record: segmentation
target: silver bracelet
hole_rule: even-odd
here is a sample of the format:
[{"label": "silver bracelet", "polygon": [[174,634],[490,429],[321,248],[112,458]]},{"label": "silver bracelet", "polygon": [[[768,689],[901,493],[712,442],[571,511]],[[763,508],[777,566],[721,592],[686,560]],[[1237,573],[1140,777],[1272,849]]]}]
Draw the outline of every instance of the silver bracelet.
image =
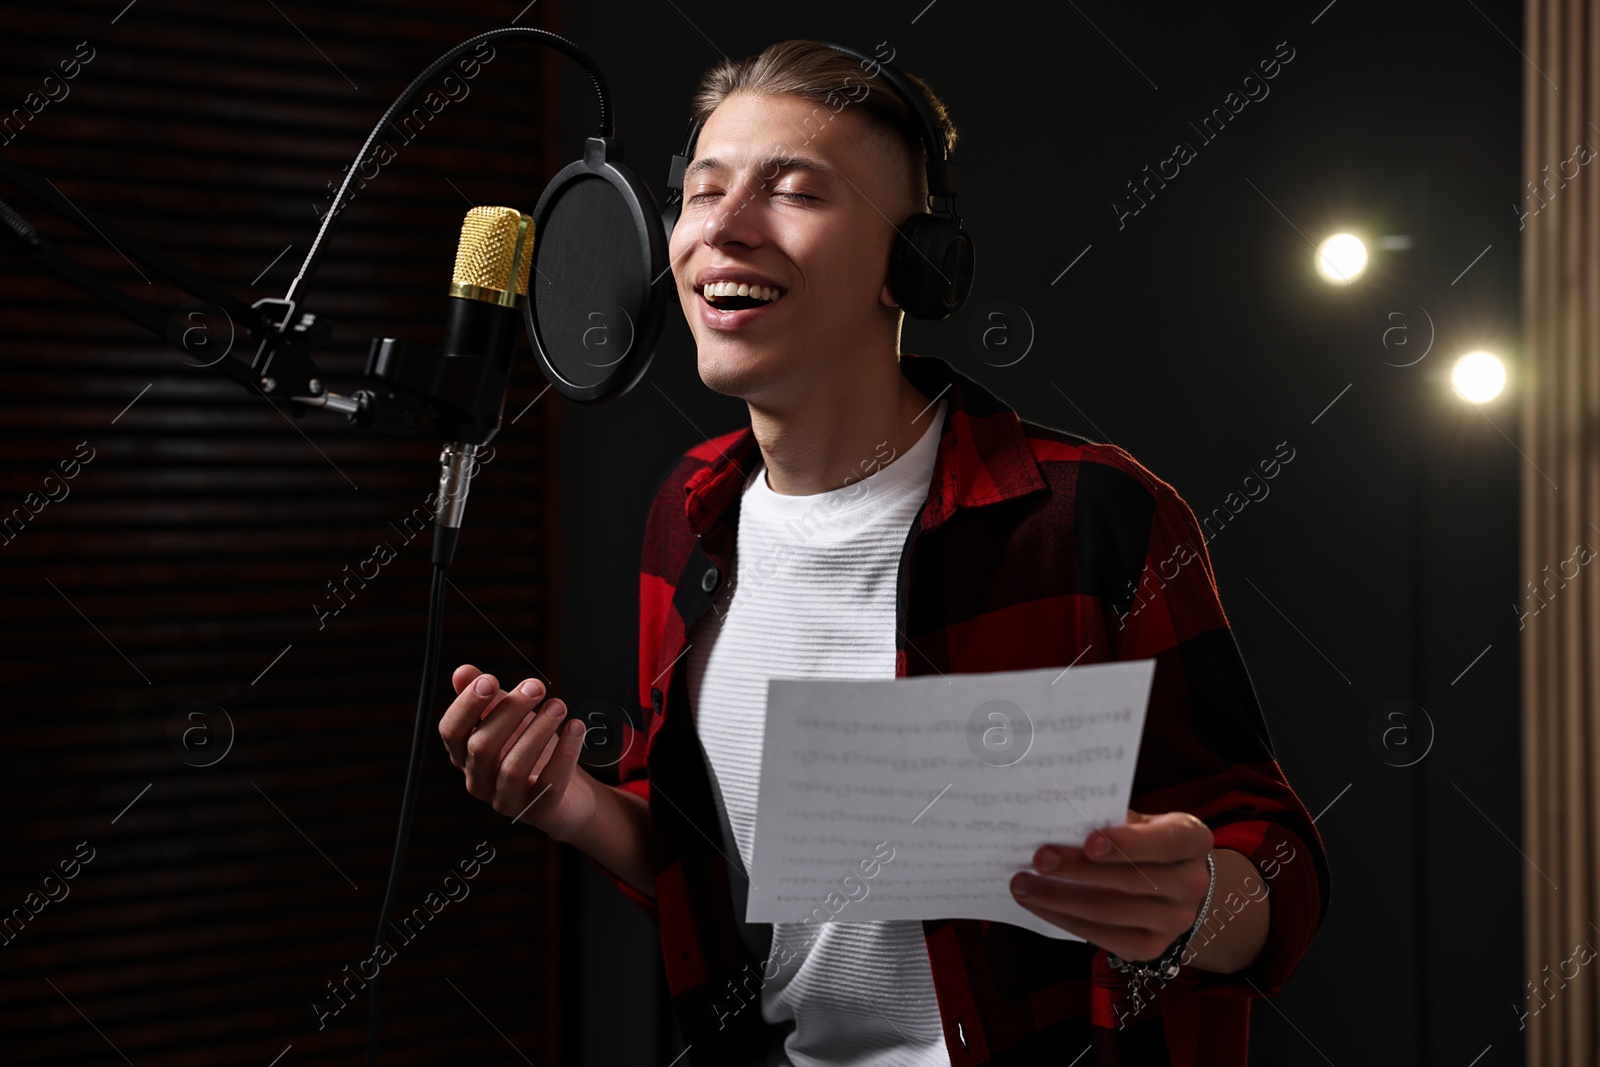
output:
[{"label": "silver bracelet", "polygon": [[1137,962],[1126,961],[1114,954],[1108,953],[1108,962],[1113,969],[1124,972],[1139,980],[1161,979],[1168,980],[1176,977],[1180,969],[1179,959],[1187,945],[1207,918],[1216,883],[1216,871],[1213,856],[1209,851],[1206,856],[1210,876],[1210,882],[1206,896],[1194,925],[1184,933],[1156,960]]}]

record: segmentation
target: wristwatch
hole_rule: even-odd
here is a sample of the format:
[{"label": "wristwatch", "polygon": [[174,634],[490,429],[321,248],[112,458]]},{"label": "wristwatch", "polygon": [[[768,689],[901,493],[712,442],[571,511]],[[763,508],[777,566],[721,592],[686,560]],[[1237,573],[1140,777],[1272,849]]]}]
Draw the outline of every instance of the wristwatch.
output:
[{"label": "wristwatch", "polygon": [[1207,852],[1206,860],[1210,876],[1210,882],[1206,896],[1194,925],[1178,937],[1158,959],[1147,961],[1127,961],[1114,954],[1108,953],[1108,963],[1114,969],[1128,974],[1133,978],[1144,980],[1156,979],[1169,980],[1176,977],[1180,970],[1179,961],[1187,945],[1206,919],[1216,884],[1216,871],[1212,853]]}]

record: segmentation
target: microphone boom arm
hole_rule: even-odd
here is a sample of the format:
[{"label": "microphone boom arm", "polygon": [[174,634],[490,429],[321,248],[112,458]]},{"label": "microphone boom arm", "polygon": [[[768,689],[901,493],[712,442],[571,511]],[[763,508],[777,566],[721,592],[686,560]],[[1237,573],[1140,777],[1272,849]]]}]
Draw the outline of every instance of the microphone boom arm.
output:
[{"label": "microphone boom arm", "polygon": [[[425,411],[433,414],[443,434],[456,406],[381,371],[395,367],[393,339],[373,339],[367,367],[368,378],[388,391],[359,390],[352,398],[327,392],[309,351],[313,345],[327,340],[330,323],[300,309],[329,234],[364,160],[387,124],[443,69],[461,55],[483,43],[508,38],[530,39],[563,52],[584,67],[597,93],[601,112],[598,137],[614,138],[614,119],[608,87],[596,62],[576,44],[556,34],[531,27],[510,26],[478,34],[453,47],[422,71],[380,117],[349,168],[298,272],[282,298],[265,298],[251,305],[113,224],[91,216],[48,181],[0,157],[0,176],[82,230],[79,220],[123,252],[142,262],[155,273],[224,315],[232,326],[243,325],[258,347],[249,362],[225,356],[202,366],[287,407],[298,417],[307,406],[343,413],[352,423],[400,434],[416,434]],[[169,313],[138,300],[51,248],[21,214],[0,200],[0,236],[10,237],[39,265],[189,355],[201,354],[187,347],[188,330],[177,309]],[[389,360],[380,360],[380,346],[385,346]]]}]

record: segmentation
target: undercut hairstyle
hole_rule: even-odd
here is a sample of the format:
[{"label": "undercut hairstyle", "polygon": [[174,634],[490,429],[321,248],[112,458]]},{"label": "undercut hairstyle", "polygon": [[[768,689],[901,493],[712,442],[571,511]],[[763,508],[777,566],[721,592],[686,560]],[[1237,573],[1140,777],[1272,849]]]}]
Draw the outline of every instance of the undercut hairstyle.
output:
[{"label": "undercut hairstyle", "polygon": [[[792,95],[813,101],[817,106],[805,127],[787,142],[796,149],[823,127],[835,115],[847,109],[862,115],[877,141],[914,168],[911,177],[917,211],[927,211],[926,153],[913,111],[874,67],[815,40],[795,39],[772,44],[758,55],[738,61],[725,60],[705,72],[691,100],[691,117],[703,124],[720,104],[736,93],[776,96]],[[922,78],[901,70],[902,75],[924,96],[934,116],[937,135],[942,139],[946,156],[954,151],[958,135],[945,104]]]}]

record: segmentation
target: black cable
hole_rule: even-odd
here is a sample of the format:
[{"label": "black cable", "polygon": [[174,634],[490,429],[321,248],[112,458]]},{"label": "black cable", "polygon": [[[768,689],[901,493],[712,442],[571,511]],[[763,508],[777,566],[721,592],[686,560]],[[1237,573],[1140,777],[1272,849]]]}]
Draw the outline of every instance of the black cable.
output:
[{"label": "black cable", "polygon": [[[385,940],[385,928],[398,894],[414,813],[423,762],[425,729],[432,716],[432,700],[437,684],[442,637],[443,603],[448,565],[435,565],[431,586],[422,676],[395,847],[374,941],[374,959]],[[369,1010],[367,1060],[368,1067],[377,1066],[379,1024],[379,968],[368,982]]]},{"label": "black cable", "polygon": [[322,252],[326,235],[345,201],[347,192],[374,143],[392,120],[434,76],[461,55],[478,44],[510,36],[527,36],[565,53],[585,68],[599,97],[601,116],[598,136],[614,137],[614,122],[609,95],[603,75],[592,59],[571,41],[550,32],[529,27],[506,27],[477,35],[448,50],[415,78],[379,119],[347,171],[328,211],[324,213],[318,232],[299,271],[285,295],[284,300],[293,303],[309,281]]},{"label": "black cable", "polygon": [[[432,698],[437,687],[441,644],[444,590],[460,527],[439,525],[435,527],[434,571],[430,594],[422,677],[395,846],[374,940],[374,955],[378,958],[390,914],[398,895],[420,783],[427,723],[432,719]],[[481,33],[449,49],[419,74],[380,117],[349,168],[321,224],[305,259],[282,301],[293,307],[309,281],[325,246],[326,237],[364,160],[382,132],[436,74],[477,44],[508,37],[529,37],[565,53],[585,68],[600,99],[599,137],[614,137],[614,120],[605,79],[594,61],[571,41],[550,32],[529,27],[508,27]],[[376,1067],[378,1058],[380,968],[367,983],[369,1002],[367,1067]],[[27,233],[8,216],[2,220],[18,239],[27,240]]]}]

